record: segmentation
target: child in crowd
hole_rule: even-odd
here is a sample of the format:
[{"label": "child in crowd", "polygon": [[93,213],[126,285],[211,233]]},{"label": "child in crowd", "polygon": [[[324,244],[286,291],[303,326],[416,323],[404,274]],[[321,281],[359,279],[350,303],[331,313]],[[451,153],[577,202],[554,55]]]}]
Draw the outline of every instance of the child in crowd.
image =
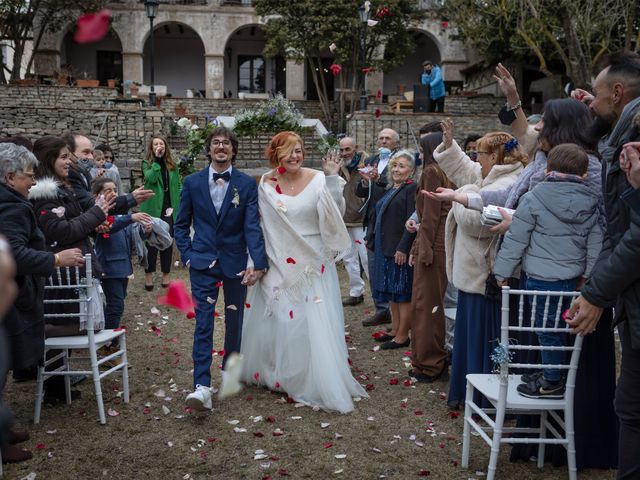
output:
[{"label": "child in crowd", "polygon": [[[105,329],[114,329],[119,327],[124,308],[127,292],[128,278],[133,272],[131,254],[133,246],[133,223],[139,223],[138,228],[142,228],[141,237],[146,238],[151,230],[152,218],[146,213],[131,213],[124,215],[108,216],[107,221],[111,227],[108,233],[98,233],[95,242],[95,249],[98,260],[102,267],[103,271],[101,282],[107,301],[105,309]],[[109,178],[102,176],[92,181],[92,194],[94,198],[114,192],[116,188],[115,183]]]},{"label": "child in crowd", "polygon": [[101,150],[96,149],[93,151],[94,163],[94,167],[91,168],[90,173],[92,179],[104,177],[111,179],[116,186],[116,191],[117,195],[122,195],[121,178],[118,169],[111,162],[107,162],[107,158]]},{"label": "child in crowd", "polygon": [[[589,189],[585,182],[589,161],[586,152],[574,144],[560,144],[552,149],[548,154],[545,180],[521,198],[498,254],[493,271],[500,285],[505,285],[520,263],[526,275],[524,288],[528,290],[549,291],[572,291],[579,287],[590,272],[601,249],[603,234],[599,220],[598,193]],[[524,397],[557,399],[563,397],[565,388],[561,370],[546,367],[543,371],[523,376],[523,383],[516,389]],[[545,347],[565,345],[565,334],[560,332],[537,332],[540,345]],[[563,351],[541,350],[541,360],[544,365],[556,365],[564,363],[565,356]],[[535,327],[542,327],[547,297],[538,297],[535,314]],[[549,299],[546,327],[554,327],[558,299]],[[570,307],[568,298],[561,311]]]}]

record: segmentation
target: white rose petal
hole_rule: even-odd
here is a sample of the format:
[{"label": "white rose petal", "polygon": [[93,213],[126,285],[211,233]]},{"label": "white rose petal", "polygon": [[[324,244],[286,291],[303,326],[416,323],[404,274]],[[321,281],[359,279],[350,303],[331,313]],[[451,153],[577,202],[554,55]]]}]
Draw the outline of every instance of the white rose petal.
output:
[{"label": "white rose petal", "polygon": [[333,456],[337,459],[343,459],[347,457],[347,455],[345,454],[337,454]]},{"label": "white rose petal", "polygon": [[329,47],[330,51],[333,52],[337,49],[337,47],[335,43],[331,43]]},{"label": "white rose petal", "polygon": [[367,24],[369,27],[373,27],[377,25],[379,23],[378,21],[369,19],[367,22]]},{"label": "white rose petal", "polygon": [[433,314],[436,313],[439,307],[438,306],[436,306],[434,307],[433,308],[431,313]]},{"label": "white rose petal", "polygon": [[170,207],[165,210],[165,216],[167,217],[171,216],[173,212],[173,208]]}]

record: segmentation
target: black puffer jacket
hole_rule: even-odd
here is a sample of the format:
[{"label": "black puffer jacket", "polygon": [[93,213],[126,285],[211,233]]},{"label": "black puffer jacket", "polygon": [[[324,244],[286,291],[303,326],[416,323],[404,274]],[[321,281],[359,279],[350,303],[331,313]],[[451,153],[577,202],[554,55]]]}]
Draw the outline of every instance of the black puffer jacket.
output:
[{"label": "black puffer jacket", "polygon": [[[607,229],[603,249],[593,269],[592,274],[581,291],[585,299],[595,305],[602,307],[615,305],[616,318],[617,322],[625,322],[625,328],[629,329],[633,349],[640,349],[640,214],[631,208],[621,199],[621,195],[629,188],[625,173],[620,169],[619,158],[622,145],[619,145],[610,163],[603,163],[603,180],[604,200],[607,217]],[[634,130],[630,139],[640,140],[640,113],[634,118]]]},{"label": "black puffer jacket", "polygon": [[19,290],[15,303],[8,312],[5,319],[5,326],[9,336],[11,369],[27,369],[35,366],[42,357],[44,349],[44,312],[43,308],[44,288],[44,277],[50,276],[54,271],[54,254],[46,251],[45,238],[37,223],[31,203],[19,193],[4,184],[0,184],[0,233],[6,236],[11,246],[17,269],[16,280]]},{"label": "black puffer jacket", "polygon": [[45,236],[48,250],[55,253],[70,248],[78,248],[85,254],[92,254],[93,262],[94,276],[100,277],[100,269],[92,248],[91,236],[97,227],[105,221],[106,216],[100,207],[94,205],[84,212],[75,196],[73,190],[59,186],[57,182],[50,178],[38,179],[37,185],[30,190],[29,198],[33,204],[38,223]]}]

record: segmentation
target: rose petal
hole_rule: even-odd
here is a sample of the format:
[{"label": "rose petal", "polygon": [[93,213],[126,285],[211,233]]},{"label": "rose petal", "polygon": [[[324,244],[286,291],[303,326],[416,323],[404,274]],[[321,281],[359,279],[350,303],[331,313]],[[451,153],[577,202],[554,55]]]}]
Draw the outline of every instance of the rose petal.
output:
[{"label": "rose petal", "polygon": [[97,42],[106,36],[109,29],[111,17],[111,11],[107,9],[103,9],[98,12],[85,14],[79,17],[76,23],[76,31],[74,37],[74,41],[77,43],[84,43]]},{"label": "rose petal", "polygon": [[167,217],[171,216],[174,210],[172,209],[174,208],[167,208],[165,211],[165,216]]},{"label": "rose petal", "polygon": [[293,312],[291,309],[289,312],[290,319],[293,319]]},{"label": "rose petal", "polygon": [[109,408],[107,412],[107,415],[111,417],[114,417],[120,415],[120,414],[117,410],[110,408]]},{"label": "rose petal", "polygon": [[195,312],[193,311],[189,311],[188,313],[187,311],[186,317],[187,319],[191,319],[195,318]]},{"label": "rose petal", "polygon": [[279,185],[277,183],[275,189],[278,194],[282,194],[282,191]]},{"label": "rose petal", "polygon": [[295,258],[294,260],[292,257],[288,257],[286,260],[286,263],[289,264],[296,264]]},{"label": "rose petal", "polygon": [[397,385],[399,382],[397,378],[392,378],[389,380],[389,384],[392,385]]},{"label": "rose petal", "polygon": [[206,300],[209,304],[215,304],[216,300],[210,297],[207,297]]},{"label": "rose petal", "polygon": [[181,280],[175,280],[170,282],[165,295],[158,298],[158,303],[172,307],[185,313],[191,312],[194,308],[193,300],[187,291],[184,282]]},{"label": "rose petal", "polygon": [[237,307],[234,305],[230,305],[225,308],[232,310],[237,311]]},{"label": "rose petal", "polygon": [[332,442],[325,442],[324,441],[323,446],[325,449],[330,448],[334,445],[333,444]]}]

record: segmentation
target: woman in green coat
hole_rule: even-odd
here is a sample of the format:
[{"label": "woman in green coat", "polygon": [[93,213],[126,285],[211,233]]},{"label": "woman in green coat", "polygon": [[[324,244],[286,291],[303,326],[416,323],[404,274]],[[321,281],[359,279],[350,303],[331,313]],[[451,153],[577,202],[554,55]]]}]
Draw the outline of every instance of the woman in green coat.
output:
[{"label": "woman in green coat", "polygon": [[[171,235],[173,235],[173,224],[178,211],[181,186],[180,176],[175,162],[172,158],[167,140],[163,136],[155,135],[150,138],[146,159],[142,161],[142,166],[145,188],[152,190],[155,195],[140,205],[140,210],[156,218],[160,218],[169,224]],[[153,274],[156,270],[158,252],[157,248],[147,245],[148,253],[148,266],[145,270],[145,288],[148,292],[153,290]],[[172,263],[173,245],[160,252],[160,260],[162,275],[162,287],[167,287]]]}]

